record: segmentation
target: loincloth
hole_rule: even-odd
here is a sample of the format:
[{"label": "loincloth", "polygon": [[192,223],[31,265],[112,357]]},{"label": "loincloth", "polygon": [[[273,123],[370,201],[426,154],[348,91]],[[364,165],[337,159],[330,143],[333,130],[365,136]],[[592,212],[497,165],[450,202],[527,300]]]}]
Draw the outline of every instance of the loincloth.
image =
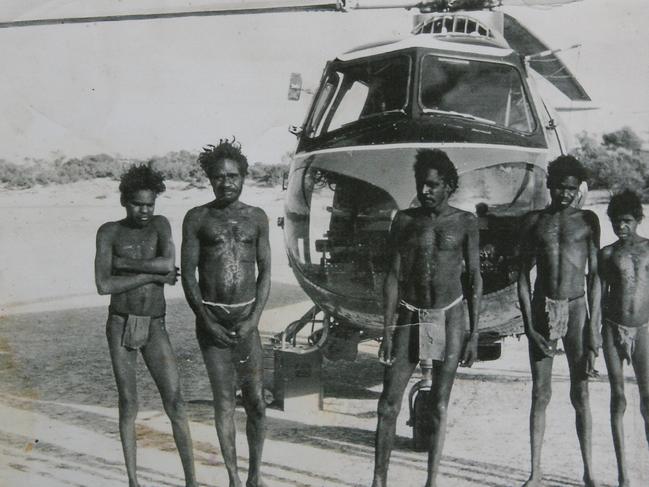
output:
[{"label": "loincloth", "polygon": [[121,345],[130,350],[137,350],[143,348],[148,342],[150,335],[150,331],[151,325],[164,326],[164,315],[155,317],[131,314],[117,313],[110,311],[108,319],[109,324],[115,323],[115,321],[119,321],[123,328],[121,339]]},{"label": "loincloth", "polygon": [[630,364],[634,353],[639,332],[643,329],[649,328],[649,323],[640,326],[634,327],[625,326],[615,322],[607,318],[603,318],[602,322],[605,326],[609,326],[613,332],[614,343],[622,355],[622,358]]},{"label": "loincloth", "polygon": [[542,307],[542,313],[543,319],[542,323],[535,324],[535,328],[547,338],[551,340],[557,340],[566,336],[568,331],[570,314],[570,303],[585,297],[583,295],[569,299],[562,299],[558,300],[542,296],[534,299],[537,310],[534,317],[537,321],[539,317],[538,308]]},{"label": "loincloth", "polygon": [[227,326],[238,322],[248,317],[252,311],[256,299],[254,298],[250,300],[242,303],[227,304],[225,303],[217,303],[203,300],[202,303],[206,308],[222,325]]},{"label": "loincloth", "polygon": [[418,308],[402,300],[399,304],[410,311],[417,312],[418,322],[411,325],[418,325],[419,331],[419,360],[431,360],[444,361],[446,353],[446,312],[461,302],[464,297],[461,295],[448,305],[441,308]]}]

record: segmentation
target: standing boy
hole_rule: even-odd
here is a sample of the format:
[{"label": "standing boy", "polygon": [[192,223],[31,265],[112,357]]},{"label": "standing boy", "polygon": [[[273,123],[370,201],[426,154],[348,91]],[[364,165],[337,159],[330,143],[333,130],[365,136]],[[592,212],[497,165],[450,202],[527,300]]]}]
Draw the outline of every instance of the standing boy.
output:
[{"label": "standing boy", "polygon": [[614,196],[610,201],[607,212],[618,240],[600,251],[600,272],[602,283],[602,297],[603,325],[602,329],[603,347],[611,390],[610,412],[613,441],[617,460],[619,487],[630,487],[625,460],[623,417],[626,407],[624,388],[623,366],[625,360],[633,366],[640,394],[640,408],[645,427],[645,434],[649,443],[649,248],[649,241],[636,233],[637,227],[643,217],[643,209],[639,196],[628,189]]},{"label": "standing boy", "polygon": [[[420,359],[433,361],[432,412],[432,431],[429,450],[427,487],[435,487],[445,436],[448,404],[458,364],[462,359],[467,366],[471,366],[477,355],[479,306],[482,293],[482,282],[479,270],[478,227],[475,215],[448,205],[448,199],[458,186],[457,170],[444,151],[436,150],[419,150],[414,167],[417,196],[422,206],[401,211],[396,215],[391,228],[390,245],[392,260],[384,285],[384,335],[378,357],[386,364],[382,394],[379,400],[373,487],[386,487],[389,460],[394,441],[397,417],[408,381]],[[467,301],[469,313],[470,337],[466,337],[463,299],[462,272],[464,268],[467,274]]]},{"label": "standing boy", "polygon": [[191,438],[185,406],[181,395],[180,382],[175,358],[165,327],[165,311],[164,284],[175,284],[177,276],[174,245],[168,220],[163,216],[153,214],[156,197],[165,190],[163,176],[146,165],[132,167],[122,175],[120,184],[121,202],[126,211],[126,218],[115,222],[107,222],[98,229],[96,242],[95,277],[99,295],[111,294],[106,332],[119,398],[119,429],[130,487],[138,487],[136,472],[136,446],[135,423],[138,407],[136,381],[136,360],[139,350],[161,394],[164,408],[171,421],[174,439],[180,455],[188,487],[196,486]]},{"label": "standing boy", "polygon": [[[600,281],[597,272],[597,253],[599,248],[600,230],[596,215],[592,211],[578,209],[571,206],[586,175],[582,164],[572,156],[561,156],[549,164],[547,183],[552,201],[547,208],[529,213],[523,220],[520,271],[518,282],[518,292],[525,329],[529,344],[529,353],[533,384],[530,418],[531,453],[531,475],[524,487],[542,486],[541,454],[545,425],[545,412],[551,397],[551,382],[553,359],[558,339],[562,338],[570,372],[570,398],[576,414],[576,426],[584,467],[583,479],[587,487],[595,487],[592,470],[591,435],[592,427],[588,390],[588,376],[595,371],[593,367],[599,344]],[[533,299],[531,295],[530,270],[536,263],[536,277]],[[587,283],[589,316],[586,305],[585,285]],[[587,269],[586,283],[583,278]]]},{"label": "standing boy", "polygon": [[264,211],[239,201],[248,165],[246,158],[234,141],[222,140],[217,147],[208,146],[200,155],[198,160],[210,181],[214,195],[214,201],[190,210],[183,221],[182,264],[182,281],[186,298],[196,317],[196,333],[212,388],[216,428],[231,487],[240,487],[236,454],[234,416],[236,403],[235,394],[238,376],[241,386],[243,402],[247,417],[246,431],[249,449],[249,463],[247,487],[263,487],[260,469],[265,432],[265,404],[263,396],[263,355],[258,326],[259,320],[270,290],[270,255],[268,219]]}]

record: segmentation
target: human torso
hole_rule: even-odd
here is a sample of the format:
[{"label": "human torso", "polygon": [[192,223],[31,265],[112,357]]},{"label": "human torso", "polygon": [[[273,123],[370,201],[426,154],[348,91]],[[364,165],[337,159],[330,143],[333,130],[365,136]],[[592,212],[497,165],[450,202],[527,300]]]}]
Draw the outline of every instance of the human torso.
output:
[{"label": "human torso", "polygon": [[428,215],[419,209],[408,210],[402,213],[402,223],[399,233],[396,237],[401,264],[399,277],[401,298],[414,306],[425,308],[434,308],[443,307],[462,295],[461,276],[463,265],[463,251],[466,232],[463,222],[467,214],[452,207],[449,212],[440,216]]},{"label": "human torso", "polygon": [[256,252],[259,229],[255,214],[256,208],[237,202],[236,206],[222,209],[206,206],[201,208],[201,216],[198,236],[200,243],[200,251],[198,268],[200,290],[204,300],[219,303],[243,303],[255,297],[256,287]]},{"label": "human torso", "polygon": [[[155,218],[143,228],[131,227],[123,222],[116,222],[112,246],[113,256],[135,259],[151,259],[158,256],[159,235],[157,218]],[[118,313],[158,317],[165,314],[165,304],[163,284],[159,283],[149,283],[122,293],[111,295],[110,309]],[[132,272],[113,270],[114,275],[132,275]]]},{"label": "human torso", "polygon": [[589,243],[592,236],[592,230],[584,216],[585,212],[572,208],[555,213],[544,211],[537,215],[537,219],[532,229],[532,239],[536,248],[537,277],[535,285],[535,292],[541,295],[555,299],[570,299],[584,295],[585,277],[585,270],[589,249]]},{"label": "human torso", "polygon": [[606,267],[607,281],[610,287],[604,307],[604,317],[625,326],[641,326],[649,322],[649,240],[641,239],[630,245],[624,245],[619,242],[607,248]]}]

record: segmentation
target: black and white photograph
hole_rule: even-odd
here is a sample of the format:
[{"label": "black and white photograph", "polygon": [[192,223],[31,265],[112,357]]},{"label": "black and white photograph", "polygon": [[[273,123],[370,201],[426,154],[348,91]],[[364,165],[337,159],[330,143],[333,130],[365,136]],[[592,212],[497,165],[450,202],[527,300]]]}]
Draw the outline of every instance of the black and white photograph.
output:
[{"label": "black and white photograph", "polygon": [[649,2],[634,0],[3,0],[0,10],[0,382],[0,486],[87,487],[641,487],[649,485],[649,29]]}]

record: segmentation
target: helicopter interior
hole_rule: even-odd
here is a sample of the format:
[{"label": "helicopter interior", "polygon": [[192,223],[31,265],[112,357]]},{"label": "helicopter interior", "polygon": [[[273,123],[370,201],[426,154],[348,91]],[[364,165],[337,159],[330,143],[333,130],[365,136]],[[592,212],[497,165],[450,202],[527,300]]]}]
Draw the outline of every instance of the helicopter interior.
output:
[{"label": "helicopter interior", "polygon": [[[302,191],[289,195],[294,208],[300,208],[301,219],[289,218],[287,246],[294,262],[308,280],[331,292],[352,298],[372,300],[381,295],[382,284],[389,265],[388,240],[391,222],[397,210],[397,205],[388,192],[359,179],[310,166],[300,170],[303,180]],[[517,275],[516,258],[516,242],[522,216],[531,210],[545,206],[544,172],[535,165],[521,162],[500,164],[461,174],[458,191],[452,196],[451,204],[476,213],[479,219],[481,258],[481,270],[484,280],[486,294],[500,290],[514,283]],[[419,205],[415,197],[411,206]]]}]

